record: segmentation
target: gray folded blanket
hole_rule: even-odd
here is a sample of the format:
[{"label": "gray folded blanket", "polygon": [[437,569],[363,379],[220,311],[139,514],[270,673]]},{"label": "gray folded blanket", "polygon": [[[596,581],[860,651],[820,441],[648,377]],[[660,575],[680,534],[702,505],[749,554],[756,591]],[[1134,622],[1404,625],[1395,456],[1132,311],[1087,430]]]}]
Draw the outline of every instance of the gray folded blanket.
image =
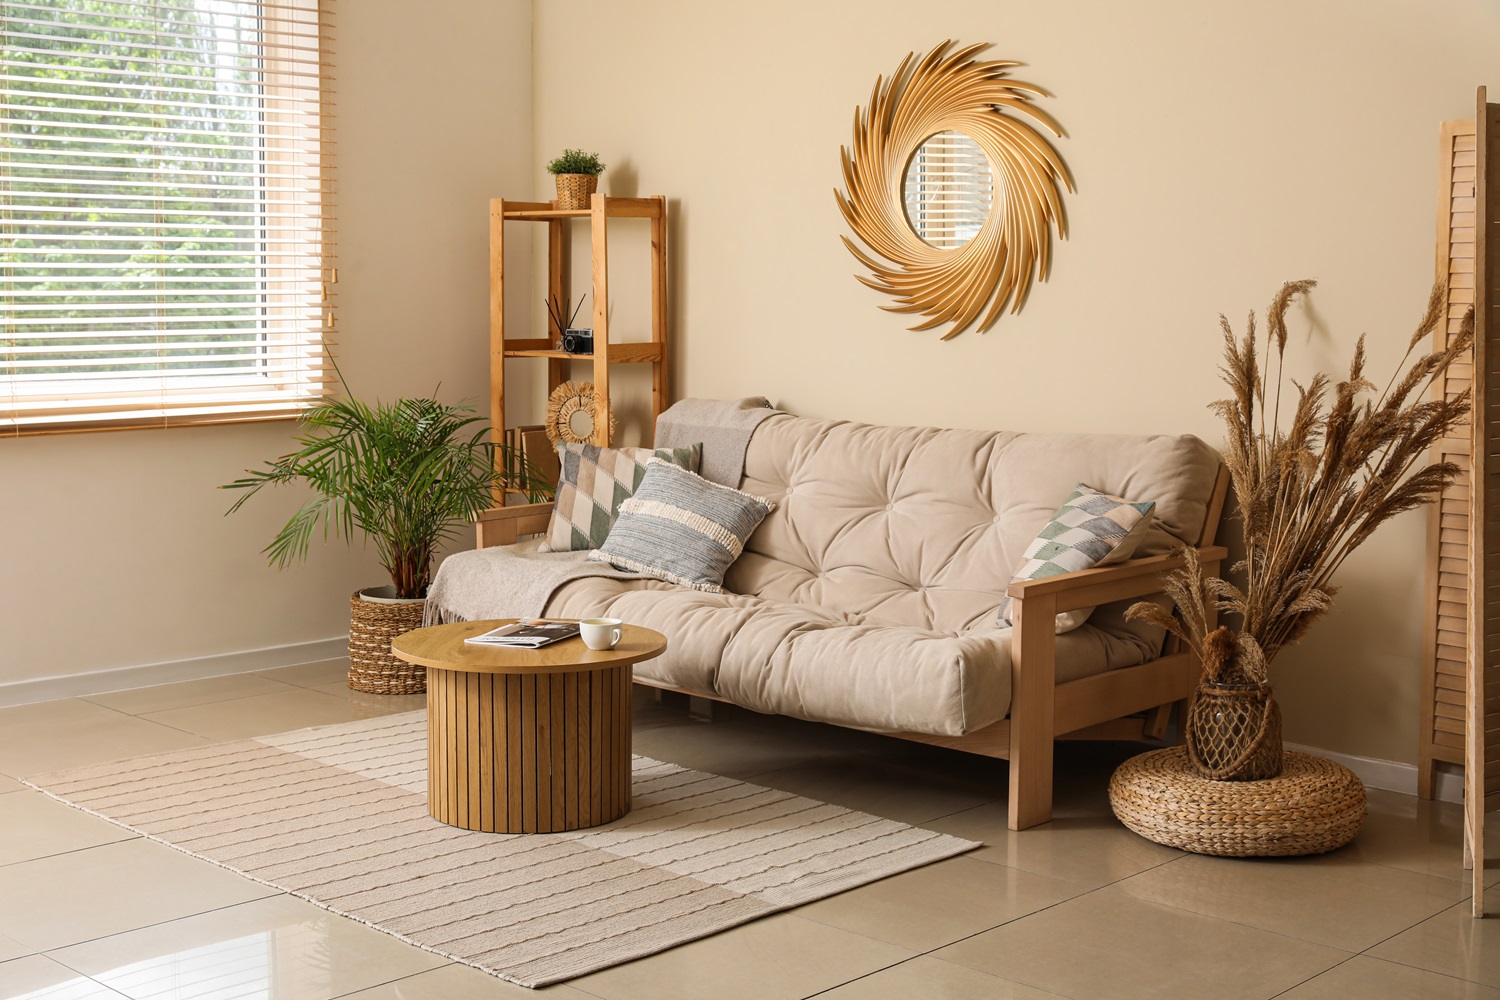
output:
[{"label": "gray folded blanket", "polygon": [[617,570],[606,562],[585,562],[587,551],[539,552],[540,538],[521,543],[455,553],[444,560],[430,586],[424,611],[423,625],[501,618],[540,617],[557,589],[573,579],[596,576],[629,579],[643,578],[641,574]]},{"label": "gray folded blanket", "polygon": [[736,400],[685,399],[673,404],[657,418],[653,448],[685,447],[697,443],[702,445],[699,474],[710,481],[738,489],[742,478],[746,452],[750,439],[759,423],[779,410],[774,409],[765,397],[748,397]]}]

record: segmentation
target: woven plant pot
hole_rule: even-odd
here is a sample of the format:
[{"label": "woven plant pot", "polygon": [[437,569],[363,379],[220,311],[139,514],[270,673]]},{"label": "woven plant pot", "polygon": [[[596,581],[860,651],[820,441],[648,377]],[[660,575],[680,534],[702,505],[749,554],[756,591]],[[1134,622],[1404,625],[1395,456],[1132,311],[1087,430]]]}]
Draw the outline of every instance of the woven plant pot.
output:
[{"label": "woven plant pot", "polygon": [[1216,683],[1205,680],[1199,683],[1184,729],[1184,740],[1187,759],[1194,771],[1203,778],[1228,781],[1251,781],[1275,777],[1282,772],[1283,754],[1281,713],[1269,686],[1251,683]]},{"label": "woven plant pot", "polygon": [[558,208],[566,210],[590,209],[590,196],[597,191],[598,183],[598,176],[594,174],[555,174]]},{"label": "woven plant pot", "polygon": [[351,689],[374,694],[417,694],[426,692],[425,668],[398,659],[391,653],[391,640],[401,634],[421,627],[425,602],[421,599],[408,600],[377,596],[375,600],[366,599],[366,595],[378,595],[380,591],[394,592],[394,587],[384,587],[355,592],[351,597],[351,619],[349,641],[350,668],[347,683]]}]

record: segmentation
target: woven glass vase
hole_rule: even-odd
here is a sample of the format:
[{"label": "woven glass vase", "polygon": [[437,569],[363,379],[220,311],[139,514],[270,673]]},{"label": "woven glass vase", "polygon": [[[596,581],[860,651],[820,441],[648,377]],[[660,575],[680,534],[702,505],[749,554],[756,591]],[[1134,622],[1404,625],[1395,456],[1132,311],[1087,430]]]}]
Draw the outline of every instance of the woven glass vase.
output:
[{"label": "woven glass vase", "polygon": [[1185,724],[1184,739],[1188,761],[1196,773],[1205,778],[1230,781],[1259,780],[1278,776],[1282,771],[1283,755],[1281,712],[1269,686],[1252,683],[1216,683],[1204,679],[1199,685]]}]

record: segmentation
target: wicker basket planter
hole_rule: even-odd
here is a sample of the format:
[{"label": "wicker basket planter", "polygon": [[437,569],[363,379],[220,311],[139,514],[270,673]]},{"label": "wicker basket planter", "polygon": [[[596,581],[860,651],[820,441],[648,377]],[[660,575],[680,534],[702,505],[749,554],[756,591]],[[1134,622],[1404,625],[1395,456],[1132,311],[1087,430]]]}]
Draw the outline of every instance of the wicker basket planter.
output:
[{"label": "wicker basket planter", "polygon": [[1255,781],[1224,781],[1198,777],[1181,746],[1138,755],[1119,766],[1109,782],[1109,798],[1116,817],[1129,829],[1154,842],[1200,854],[1237,857],[1310,855],[1334,850],[1350,842],[1360,830],[1368,810],[1364,786],[1350,770],[1324,758],[1287,750],[1279,776]]},{"label": "wicker basket planter", "polygon": [[393,586],[356,591],[351,597],[348,686],[354,690],[377,694],[417,694],[426,692],[425,668],[397,659],[391,652],[391,640],[398,635],[421,627],[425,603],[422,599],[404,600],[382,595],[381,591],[394,593]]},{"label": "wicker basket planter", "polygon": [[594,174],[555,174],[558,208],[566,210],[590,209],[590,196],[598,190],[598,175]]}]

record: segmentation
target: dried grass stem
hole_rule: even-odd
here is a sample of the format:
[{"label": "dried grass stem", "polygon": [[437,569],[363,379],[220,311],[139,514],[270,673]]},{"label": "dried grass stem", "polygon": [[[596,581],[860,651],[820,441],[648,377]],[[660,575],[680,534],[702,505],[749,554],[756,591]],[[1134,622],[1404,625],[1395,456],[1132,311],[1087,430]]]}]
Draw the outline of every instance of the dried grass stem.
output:
[{"label": "dried grass stem", "polygon": [[[1233,570],[1245,573],[1244,591],[1223,578],[1204,578],[1194,555],[1167,582],[1167,592],[1177,602],[1179,619],[1143,602],[1129,609],[1132,618],[1156,621],[1202,652],[1210,634],[1202,607],[1214,607],[1241,619],[1233,656],[1204,657],[1209,673],[1234,673],[1225,679],[1264,683],[1266,666],[1283,647],[1295,643],[1331,606],[1336,590],[1331,581],[1351,553],[1390,517],[1432,501],[1460,472],[1452,463],[1428,463],[1431,447],[1467,419],[1471,407],[1468,390],[1451,399],[1433,395],[1434,384],[1456,359],[1467,356],[1473,340],[1473,310],[1442,346],[1411,359],[1421,342],[1432,335],[1446,316],[1447,288],[1436,285],[1403,358],[1377,399],[1370,399],[1377,387],[1365,378],[1365,341],[1360,337],[1345,380],[1335,382],[1320,372],[1304,386],[1285,378],[1286,314],[1293,301],[1316,286],[1314,281],[1286,282],[1267,308],[1266,363],[1258,356],[1254,313],[1239,339],[1221,315],[1225,360],[1220,372],[1232,395],[1211,405],[1226,425],[1225,462],[1230,472],[1244,535],[1246,556]],[[1287,428],[1281,426],[1282,381],[1291,381],[1298,398]],[[1277,373],[1273,395],[1268,360],[1274,351]]]}]

